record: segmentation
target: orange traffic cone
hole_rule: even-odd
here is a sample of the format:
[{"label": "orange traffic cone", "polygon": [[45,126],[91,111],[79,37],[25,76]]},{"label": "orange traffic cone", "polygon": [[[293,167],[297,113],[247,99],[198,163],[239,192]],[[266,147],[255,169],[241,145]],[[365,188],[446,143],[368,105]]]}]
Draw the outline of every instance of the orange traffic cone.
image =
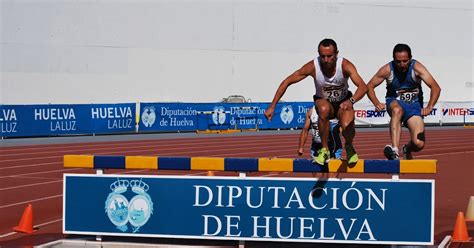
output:
[{"label": "orange traffic cone", "polygon": [[24,211],[18,226],[13,227],[13,230],[17,232],[20,232],[30,234],[36,231],[36,230],[33,229],[33,208],[31,204],[28,204]]},{"label": "orange traffic cone", "polygon": [[207,176],[214,176],[214,171],[207,171]]},{"label": "orange traffic cone", "polygon": [[456,220],[452,237],[452,241],[455,242],[467,242],[471,240],[471,237],[468,236],[468,233],[464,215],[463,212],[458,212],[458,214]]}]

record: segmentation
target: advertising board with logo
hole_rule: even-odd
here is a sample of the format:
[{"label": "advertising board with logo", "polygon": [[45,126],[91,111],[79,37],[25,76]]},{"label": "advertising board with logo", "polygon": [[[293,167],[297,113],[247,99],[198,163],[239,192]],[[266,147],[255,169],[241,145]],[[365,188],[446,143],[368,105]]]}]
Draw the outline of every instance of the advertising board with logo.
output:
[{"label": "advertising board with logo", "polygon": [[269,103],[215,103],[217,104],[206,103],[141,103],[141,120],[139,126],[139,131],[190,131],[212,129],[281,129],[300,128],[304,123],[305,115],[308,108],[312,106],[313,102],[293,102],[289,103],[280,103],[276,106],[272,121],[268,122],[264,115]]},{"label": "advertising board with logo", "polygon": [[63,135],[93,134],[110,133],[131,132],[135,131],[136,103],[125,103],[123,104],[81,104],[61,105],[57,104],[39,105],[0,105],[0,128],[2,137],[52,136]]},{"label": "advertising board with logo", "polygon": [[[90,134],[108,134],[130,132],[173,132],[186,131],[191,132],[199,130],[254,129],[298,129],[303,127],[307,109],[313,106],[313,102],[279,102],[274,109],[273,119],[269,122],[263,115],[270,103],[140,103],[139,118],[137,118],[136,103],[100,104],[69,104],[25,105],[0,105],[0,125],[1,137],[22,137]],[[439,102],[424,119],[424,123],[437,125],[450,124],[474,125],[474,101],[466,102]],[[387,110],[376,111],[372,104],[359,102],[355,106],[355,122],[356,126],[388,125],[390,118]]]},{"label": "advertising board with logo", "polygon": [[64,178],[64,233],[72,234],[208,239],[279,241],[333,243],[400,244],[429,245],[433,243],[434,222],[434,180],[350,179],[282,178],[192,177],[168,176],[138,176],[66,174]]}]

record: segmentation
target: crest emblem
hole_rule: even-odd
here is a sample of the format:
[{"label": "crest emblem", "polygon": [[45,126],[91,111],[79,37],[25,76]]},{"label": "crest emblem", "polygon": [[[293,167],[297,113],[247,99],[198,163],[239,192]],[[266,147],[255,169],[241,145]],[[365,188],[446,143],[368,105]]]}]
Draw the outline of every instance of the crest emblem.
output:
[{"label": "crest emblem", "polygon": [[[128,230],[128,223],[130,223],[133,234],[134,233],[138,232],[141,226],[145,225],[148,221],[153,212],[153,203],[150,197],[146,192],[149,190],[149,186],[141,180],[130,180],[132,181],[118,179],[110,185],[111,193],[109,194],[105,203],[105,211],[109,219],[120,231],[125,232]],[[131,188],[132,192],[137,193],[130,201],[121,193],[126,193],[129,187]]]},{"label": "crest emblem", "polygon": [[155,108],[152,106],[147,106],[149,107],[144,107],[144,109],[141,115],[141,120],[145,127],[150,127],[154,124],[156,119]]},{"label": "crest emblem", "polygon": [[153,203],[150,197],[146,192],[149,190],[149,186],[141,180],[131,180],[130,185],[133,192],[138,194],[132,198],[129,204],[129,221],[133,228],[133,232],[138,232],[140,227],[147,223],[150,217],[153,212]]},{"label": "crest emblem", "polygon": [[290,124],[294,117],[294,114],[293,109],[291,105],[286,105],[284,106],[283,106],[280,113],[280,117],[283,123],[286,124]]},{"label": "crest emblem", "polygon": [[224,107],[220,106],[215,106],[213,110],[212,117],[213,122],[215,125],[219,125],[224,124],[225,120],[226,120],[226,116]]}]

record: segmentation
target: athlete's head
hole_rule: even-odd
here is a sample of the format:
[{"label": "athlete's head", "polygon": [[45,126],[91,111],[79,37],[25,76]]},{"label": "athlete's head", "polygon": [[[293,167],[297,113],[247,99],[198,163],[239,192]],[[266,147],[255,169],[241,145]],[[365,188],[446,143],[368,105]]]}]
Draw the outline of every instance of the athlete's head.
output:
[{"label": "athlete's head", "polygon": [[411,50],[409,46],[405,44],[396,44],[393,50],[393,59],[398,70],[403,71],[403,72],[407,71],[412,57]]},{"label": "athlete's head", "polygon": [[321,41],[318,46],[319,60],[321,66],[325,69],[334,68],[336,64],[337,57],[338,51],[336,42],[334,40],[326,38]]}]

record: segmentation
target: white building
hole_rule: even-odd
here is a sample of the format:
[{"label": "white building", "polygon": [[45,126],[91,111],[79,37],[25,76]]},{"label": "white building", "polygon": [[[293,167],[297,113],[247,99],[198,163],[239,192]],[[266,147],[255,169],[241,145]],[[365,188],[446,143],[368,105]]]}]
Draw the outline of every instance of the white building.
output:
[{"label": "white building", "polygon": [[[300,0],[296,1],[236,0],[207,1],[125,0],[46,0],[38,1],[16,0],[1,0],[0,4],[1,12],[1,38],[0,51],[1,59],[0,104],[148,102],[216,102],[229,95],[238,94],[262,102],[270,102],[278,84],[288,75],[316,56],[317,44],[325,37],[334,38],[338,43],[340,54],[353,62],[367,82],[379,67],[391,60],[393,46],[397,43],[406,43],[411,46],[414,57],[427,66],[443,89],[440,101],[474,101],[473,24],[473,0],[378,1],[372,0]],[[285,101],[310,101],[315,88],[310,78],[290,88],[284,97]],[[379,96],[384,95],[384,87],[378,87]]]}]

